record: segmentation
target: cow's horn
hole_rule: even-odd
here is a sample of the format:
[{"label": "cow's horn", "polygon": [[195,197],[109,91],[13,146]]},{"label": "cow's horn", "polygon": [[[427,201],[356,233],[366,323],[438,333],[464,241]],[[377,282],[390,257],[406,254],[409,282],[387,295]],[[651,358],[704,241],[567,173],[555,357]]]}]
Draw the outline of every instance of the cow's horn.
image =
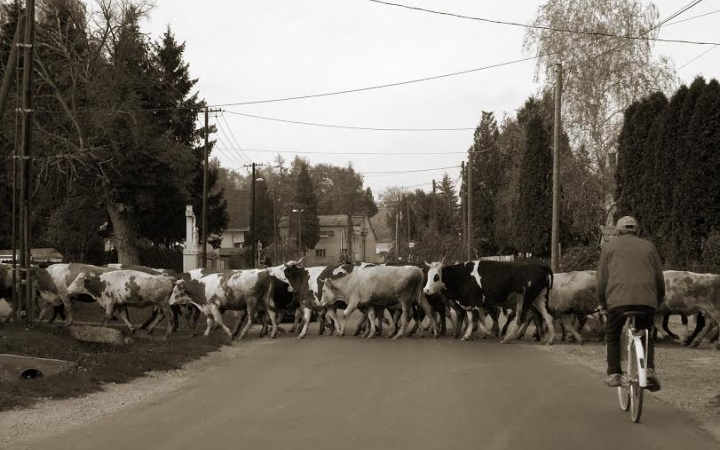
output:
[{"label": "cow's horn", "polygon": [[441,261],[441,265],[444,265],[444,262],[446,258],[446,256],[444,256]]},{"label": "cow's horn", "polygon": [[303,261],[305,258],[305,256],[302,257],[302,258],[297,261],[296,265],[301,266]]}]

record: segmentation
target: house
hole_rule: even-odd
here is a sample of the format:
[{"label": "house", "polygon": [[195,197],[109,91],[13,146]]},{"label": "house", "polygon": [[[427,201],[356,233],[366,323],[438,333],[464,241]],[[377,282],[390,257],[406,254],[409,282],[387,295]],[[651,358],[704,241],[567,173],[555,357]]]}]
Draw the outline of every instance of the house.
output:
[{"label": "house", "polygon": [[[347,237],[348,225],[348,215],[319,215],[320,238],[314,249],[308,250],[305,255],[307,265],[314,266],[337,264],[348,260],[378,263],[383,259],[377,255],[377,239],[373,228],[368,216],[352,215],[351,220],[352,232],[351,236],[352,258],[348,258],[348,241]],[[296,224],[293,224],[293,235],[290,237],[290,219],[286,216],[282,216],[278,222],[279,233],[282,241],[293,248],[297,248]],[[292,219],[297,220],[296,215]]]},{"label": "house", "polygon": [[222,234],[221,253],[229,253],[226,249],[242,248],[247,241],[249,236],[250,226],[250,219],[251,199],[250,192],[246,189],[241,189],[225,188],[224,197],[227,202],[227,206],[228,222],[227,227]]}]

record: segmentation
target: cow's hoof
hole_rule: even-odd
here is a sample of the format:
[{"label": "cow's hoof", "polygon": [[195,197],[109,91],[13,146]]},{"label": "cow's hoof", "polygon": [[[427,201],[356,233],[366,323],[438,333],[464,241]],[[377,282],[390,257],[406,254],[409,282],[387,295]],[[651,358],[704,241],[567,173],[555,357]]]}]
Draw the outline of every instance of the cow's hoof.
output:
[{"label": "cow's hoof", "polygon": [[509,340],[505,339],[504,339],[500,341],[501,344],[505,344],[509,343]]},{"label": "cow's hoof", "polygon": [[691,349],[692,348],[697,348],[699,345],[699,341],[695,341],[690,344]]},{"label": "cow's hoof", "polygon": [[299,339],[303,339],[305,338],[305,334],[301,334],[296,338]]},{"label": "cow's hoof", "polygon": [[375,335],[373,334],[370,334],[364,338],[368,339],[374,339]]},{"label": "cow's hoof", "polygon": [[554,345],[554,342],[551,340],[548,341],[543,345],[550,346]]}]

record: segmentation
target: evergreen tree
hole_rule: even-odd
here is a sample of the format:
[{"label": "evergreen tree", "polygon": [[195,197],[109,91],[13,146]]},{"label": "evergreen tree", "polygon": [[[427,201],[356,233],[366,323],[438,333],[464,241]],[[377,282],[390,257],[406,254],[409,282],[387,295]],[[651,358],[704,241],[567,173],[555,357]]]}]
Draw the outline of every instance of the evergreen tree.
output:
[{"label": "evergreen tree", "polygon": [[688,128],[681,158],[683,193],[680,212],[683,218],[681,232],[683,237],[681,246],[687,264],[696,264],[700,262],[702,239],[708,236],[714,226],[720,225],[720,183],[718,175],[720,168],[720,125],[720,84],[714,78],[705,86],[697,100]]},{"label": "evergreen tree", "polygon": [[[314,192],[314,187],[309,172],[308,164],[303,161],[299,161],[298,172],[295,178],[295,194],[293,198],[293,208],[302,210],[301,232],[302,246],[301,251],[305,252],[305,249],[314,249],[319,240],[318,200]],[[291,225],[290,229],[293,234],[293,228]],[[298,233],[296,227],[294,233]]]},{"label": "evergreen tree", "polygon": [[550,251],[550,247],[552,211],[552,155],[550,149],[550,138],[540,116],[535,116],[529,119],[526,134],[525,154],[521,166],[521,177],[523,181],[520,186],[519,211],[518,218],[520,235],[518,240],[522,251],[531,253],[538,256],[547,255]]},{"label": "evergreen tree", "polygon": [[444,172],[443,178],[439,186],[436,202],[436,209],[437,225],[438,231],[441,236],[452,235],[456,235],[462,228],[459,215],[457,199],[454,190],[453,182],[448,174]]},{"label": "evergreen tree", "polygon": [[497,145],[499,134],[498,126],[493,113],[483,111],[481,121],[475,132],[473,145],[470,158],[473,172],[473,227],[474,247],[479,248],[482,254],[495,254],[498,248],[495,236],[496,209],[495,204],[500,186],[500,155]]},{"label": "evergreen tree", "polygon": [[681,269],[688,264],[688,259],[685,230],[685,225],[687,218],[688,204],[693,202],[691,197],[694,190],[692,186],[697,180],[693,179],[693,174],[697,173],[691,165],[694,160],[690,155],[694,150],[688,145],[688,135],[690,124],[696,109],[696,104],[706,85],[705,78],[697,77],[690,86],[682,104],[679,117],[675,127],[677,139],[674,143],[675,153],[675,167],[676,175],[671,179],[674,180],[672,209],[670,214],[669,239],[667,257],[674,266]]}]

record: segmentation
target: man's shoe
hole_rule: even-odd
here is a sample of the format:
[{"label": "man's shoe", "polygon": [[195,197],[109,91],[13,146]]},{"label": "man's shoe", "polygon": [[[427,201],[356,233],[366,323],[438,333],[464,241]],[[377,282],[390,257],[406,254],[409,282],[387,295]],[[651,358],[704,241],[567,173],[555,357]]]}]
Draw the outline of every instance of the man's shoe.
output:
[{"label": "man's shoe", "polygon": [[656,373],[655,373],[654,369],[647,369],[647,389],[651,392],[656,392],[661,389],[661,385],[658,378]]},{"label": "man's shoe", "polygon": [[611,387],[617,387],[622,386],[622,379],[621,374],[617,373],[616,374],[612,374],[608,376],[605,380],[605,384],[606,384]]}]

